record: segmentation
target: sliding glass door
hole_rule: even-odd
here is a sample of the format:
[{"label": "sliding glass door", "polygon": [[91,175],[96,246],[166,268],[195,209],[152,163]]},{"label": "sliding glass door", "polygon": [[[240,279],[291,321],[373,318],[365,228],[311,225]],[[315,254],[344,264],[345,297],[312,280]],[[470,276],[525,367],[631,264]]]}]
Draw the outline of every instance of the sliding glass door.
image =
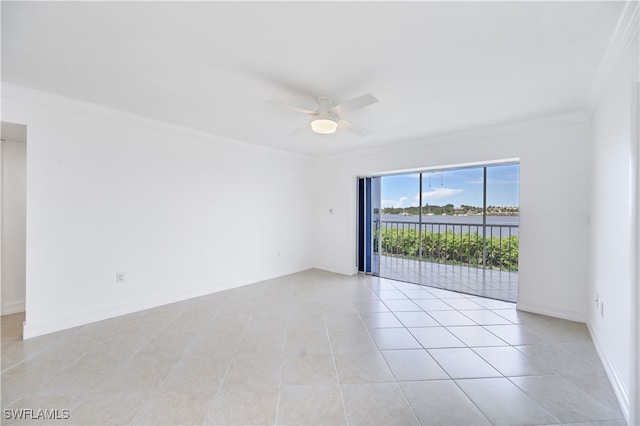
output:
[{"label": "sliding glass door", "polygon": [[358,179],[358,267],[358,271],[375,275],[379,275],[380,267],[380,254],[381,204],[381,177],[367,177]]},{"label": "sliding glass door", "polygon": [[519,165],[515,163],[440,169],[408,174],[363,178],[359,179],[359,271],[383,277],[510,301],[516,301],[518,280],[519,210]]}]

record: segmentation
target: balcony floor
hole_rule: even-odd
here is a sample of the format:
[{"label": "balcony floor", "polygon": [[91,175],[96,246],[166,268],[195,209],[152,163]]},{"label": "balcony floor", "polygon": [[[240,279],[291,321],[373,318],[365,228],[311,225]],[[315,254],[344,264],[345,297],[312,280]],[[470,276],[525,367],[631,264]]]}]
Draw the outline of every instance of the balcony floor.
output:
[{"label": "balcony floor", "polygon": [[464,265],[451,265],[387,256],[380,256],[380,277],[407,282],[490,298],[512,302],[516,302],[518,293],[518,273],[483,269]]}]

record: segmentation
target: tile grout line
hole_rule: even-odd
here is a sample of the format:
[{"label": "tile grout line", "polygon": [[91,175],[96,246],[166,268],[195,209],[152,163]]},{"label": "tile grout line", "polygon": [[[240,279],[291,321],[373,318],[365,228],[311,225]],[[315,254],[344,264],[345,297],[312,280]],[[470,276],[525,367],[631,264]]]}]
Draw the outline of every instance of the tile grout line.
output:
[{"label": "tile grout line", "polygon": [[288,300],[287,305],[287,315],[286,330],[285,337],[283,345],[283,353],[282,360],[280,368],[280,377],[278,385],[278,395],[276,399],[276,409],[274,419],[274,425],[278,424],[279,411],[280,407],[280,399],[283,387],[284,366],[286,355],[286,350],[289,333],[289,322],[291,315],[291,306],[293,298],[293,283],[290,283],[289,288]]},{"label": "tile grout line", "polygon": [[[393,370],[384,356],[380,348],[371,335],[371,333],[362,319],[362,316],[358,313],[368,333],[378,348],[378,351],[384,362],[387,367],[391,373],[392,377],[394,378],[394,382],[400,391],[404,401],[409,408],[412,415],[418,425],[422,424],[419,419],[413,407],[409,401],[402,387],[398,381],[397,377]],[[394,317],[402,324],[402,328],[410,334],[416,341],[421,346],[423,346],[407,329],[404,325],[395,314],[395,312],[390,310]],[[411,300],[411,298],[408,299]]]},{"label": "tile grout line", "polygon": [[[326,315],[324,307],[324,304],[321,300],[320,303],[327,339],[329,343],[329,347],[330,351],[337,383],[343,410],[346,425],[349,425],[349,418],[347,414],[345,401],[342,389],[342,385],[339,374],[337,368],[337,364],[335,359],[335,355],[326,319]],[[361,318],[355,306],[349,297],[349,302],[360,318]]]},{"label": "tile grout line", "polygon": [[[450,381],[454,383],[457,388],[462,392],[478,411],[485,418],[489,424],[493,424],[486,415],[468,395],[461,389],[456,380],[450,374],[438,361],[429,351],[428,349],[424,347],[421,343],[421,346],[423,346],[423,350],[427,353],[449,378]],[[406,400],[406,395],[404,391],[400,385],[400,388]],[[465,343],[461,341],[466,347],[470,349],[468,345]],[[438,296],[437,299],[438,300],[442,301]],[[425,311],[424,312],[428,314],[428,313],[429,312]],[[446,329],[445,327],[441,325],[442,327]],[[499,371],[497,372],[501,374]],[[420,423],[419,420],[418,423]]]},{"label": "tile grout line", "polygon": [[[213,402],[219,393],[227,377],[229,371],[234,362],[241,345],[245,338],[246,332],[254,317],[257,307],[252,311],[250,319],[245,326],[242,333],[242,338],[239,342],[237,347],[234,351],[230,361],[221,380],[217,387],[216,392],[212,395],[207,412],[206,413],[203,420],[203,425],[205,420],[209,418],[213,409]],[[221,312],[229,303],[230,298],[227,298],[223,304],[220,310]],[[220,311],[212,320],[211,323],[218,316],[220,315]]]},{"label": "tile grout line", "polygon": [[[525,324],[519,323],[512,324],[515,322],[508,318],[504,318],[510,322],[509,326],[513,327],[514,325],[526,331],[534,334],[533,338],[540,337],[534,341],[529,339],[528,333],[522,344],[512,344],[505,341],[505,345],[495,346],[488,346],[488,348],[493,347],[497,347],[514,348],[525,357],[525,358],[543,362],[548,359],[549,355],[544,351],[543,352],[544,357],[540,358],[537,351],[525,351],[526,348],[530,348],[534,349],[538,348],[542,349],[542,346],[546,346],[562,348],[562,353],[566,352],[561,359],[571,361],[571,356],[579,356],[577,351],[581,351],[582,347],[581,343],[587,343],[579,339],[574,341],[572,340],[567,341],[565,345],[563,340],[562,342],[557,339],[565,334],[556,334],[568,332],[574,333],[573,329],[557,328],[559,329],[554,328],[555,326],[544,321],[541,322],[535,321],[535,318],[531,319],[528,316],[524,318],[526,320]],[[359,278],[357,283],[347,278],[341,278],[338,284],[343,291],[345,296],[348,296],[348,305],[345,305],[342,309],[348,309],[350,313],[355,314],[352,319],[355,325],[366,322],[364,321],[365,316],[369,320],[371,312],[358,312],[357,304],[360,300],[365,306],[368,302],[367,295],[355,289],[363,285],[368,287],[373,293],[377,293],[373,289],[375,285],[375,281],[370,277]],[[229,378],[228,374],[232,365],[236,362],[237,355],[241,347],[242,342],[247,342],[247,339],[251,340],[248,335],[248,331],[254,321],[261,317],[257,316],[261,305],[258,303],[256,308],[251,311],[249,310],[243,314],[245,321],[248,317],[248,321],[243,328],[233,328],[238,331],[235,335],[242,333],[242,338],[238,340],[237,346],[229,358],[224,357],[229,360],[226,369],[220,371],[220,373],[224,372],[223,376],[218,373],[217,377],[220,381],[217,388],[209,388],[216,393],[207,396],[205,403],[209,403],[208,409],[205,409],[205,415],[210,415],[214,413],[213,406],[211,403],[212,399],[219,395],[221,389],[225,381]],[[581,385],[572,381],[568,375],[562,375],[561,370],[555,367],[542,375],[506,376],[499,371],[500,376],[497,378],[505,378],[508,380],[504,384],[508,383],[516,389],[520,391],[534,402],[532,406],[536,405],[546,409],[551,415],[557,419],[559,419],[561,415],[557,415],[543,405],[542,402],[546,402],[547,400],[543,398],[539,399],[535,398],[533,393],[525,391],[524,387],[520,387],[515,382],[516,377],[557,377],[576,387],[582,392],[599,401],[596,396],[594,396],[586,385]],[[345,418],[345,420],[348,424],[347,411],[345,404],[344,396],[342,392],[342,386],[339,379],[337,368],[336,359],[330,336],[327,318],[332,319],[334,312],[330,309],[332,305],[330,303],[332,299],[327,299],[327,302],[320,301],[320,306],[324,323],[324,328],[327,335],[328,341],[333,363],[334,372],[338,381],[338,388],[343,406],[343,411]],[[162,337],[165,330],[180,321],[180,318],[189,310],[184,309],[179,313],[171,318],[167,324],[162,325],[147,335],[151,336],[140,345],[127,343],[125,347],[136,350],[126,353],[135,353],[132,355],[127,355],[126,361],[127,360],[139,353],[151,342],[159,337]],[[482,416],[489,421],[485,414],[480,408],[469,396],[471,394],[476,395],[475,390],[468,395],[462,389],[460,384],[465,384],[474,380],[484,380],[484,378],[465,378],[453,379],[450,374],[446,371],[430,353],[428,349],[421,345],[423,350],[433,358],[434,363],[440,367],[448,378],[442,380],[448,382],[452,381],[457,385],[451,389],[458,389],[464,397],[468,399],[471,403],[468,408],[475,407]],[[372,339],[386,364],[392,374],[392,378],[385,383],[396,383],[400,388],[406,402],[409,406],[416,418],[416,411],[413,410],[414,407],[408,402],[407,397],[411,393],[405,393],[401,385],[410,381],[404,382],[399,382],[393,370],[391,369],[378,344]],[[314,288],[318,289],[322,288],[321,285],[328,281],[322,277],[326,275],[317,274],[313,273],[313,282],[304,282],[305,287],[308,284],[315,286]],[[483,325],[478,323],[474,326],[481,330],[489,331],[491,335],[496,336],[496,338],[504,340],[496,333],[504,334],[500,328],[496,328],[494,332],[489,330],[492,325]],[[276,403],[276,412],[275,423],[278,423],[278,417],[285,414],[285,410],[280,411],[280,392],[278,392]],[[477,352],[482,347],[476,346],[470,346],[463,341],[464,346],[469,349],[480,358],[492,366],[487,360]],[[197,340],[187,340],[186,348],[177,364],[187,355]],[[211,316],[209,323],[213,324],[216,320],[218,318],[224,317],[222,309]],[[92,353],[93,349],[88,352],[81,354],[77,359],[73,356],[72,364],[79,362]],[[65,340],[65,342],[74,343],[82,342],[85,335],[79,335],[71,339]],[[388,327],[384,326],[379,328],[389,328],[398,329],[403,328],[406,332],[410,329],[401,322],[400,321],[401,326]],[[282,381],[284,372],[283,368],[284,362],[284,356],[283,359],[283,365],[281,365],[280,376],[279,390],[282,390]],[[386,310],[393,315],[389,317],[389,319],[394,318],[399,321],[398,314],[401,311]],[[440,327],[446,329],[451,333],[451,328],[455,328],[459,326],[444,326],[434,319],[435,323],[440,324]],[[31,356],[38,360],[40,363],[40,352],[34,351]],[[222,302],[220,306],[228,306],[230,299],[225,299],[217,302],[217,303]],[[607,423],[610,421],[614,424],[616,420],[598,420],[590,419],[589,422],[598,422],[603,421]],[[366,326],[365,327],[369,336],[372,337],[375,327],[373,329]],[[403,288],[406,290],[408,288],[398,283],[398,287],[394,287],[404,294]],[[617,415],[617,412],[607,404],[603,402],[603,406]],[[492,309],[483,306],[483,310],[487,310],[503,317],[493,310],[499,310],[498,308]],[[289,280],[289,284],[288,289],[290,298],[294,289]],[[287,316],[289,316],[292,309],[291,300],[287,307]],[[333,297],[339,298],[344,294],[337,291]],[[447,304],[446,300],[436,296],[435,299]],[[518,342],[519,340],[515,340],[508,335],[510,342]],[[482,404],[488,412],[493,413],[490,408]],[[569,338],[575,336],[579,337],[582,335],[568,334]],[[430,381],[434,381],[432,380],[413,380],[413,382]],[[428,311],[421,307],[421,311],[429,315]],[[284,343],[286,351],[287,340],[285,332],[285,339]],[[547,326],[550,327],[549,332],[543,332]],[[54,377],[60,374],[61,370],[54,373]],[[19,363],[21,363],[32,358],[26,358]],[[158,383],[162,383],[167,378],[164,378]],[[162,323],[165,321],[156,321],[156,323]],[[69,365],[65,365],[62,369],[67,368]],[[79,399],[74,403],[80,404]],[[418,288],[423,286],[418,285],[414,285]],[[86,326],[89,331],[93,329],[89,329],[90,326]],[[553,389],[549,387],[548,391],[552,391]],[[174,366],[171,371],[174,371],[176,367]],[[390,279],[388,283],[393,285]],[[244,298],[244,292],[240,296]],[[453,308],[455,312],[460,310]],[[566,345],[568,350],[563,349]],[[528,372],[531,370],[524,370],[524,372]],[[477,400],[482,403],[482,399]],[[496,305],[489,304],[489,306],[494,306]],[[81,351],[74,350],[77,353]],[[416,374],[412,377],[418,377]],[[497,424],[500,421],[495,420]],[[592,344],[591,340],[587,341]],[[452,290],[444,290],[448,292]],[[516,331],[514,327],[512,331]],[[575,346],[575,350],[571,349]],[[4,377],[4,372],[1,376]],[[411,297],[408,298],[413,301]],[[92,335],[99,335],[95,333]],[[387,305],[381,305],[381,307]],[[277,368],[277,363],[275,367]],[[561,424],[562,422],[557,423]]]},{"label": "tile grout line", "polygon": [[[481,409],[466,392],[462,389],[458,383],[458,380],[465,380],[465,378],[455,379],[451,377],[451,376],[435,358],[429,354],[445,373],[449,376],[450,380],[454,382],[456,386],[479,411],[488,422],[493,424],[489,419],[485,413]],[[474,349],[474,347],[470,346],[464,342],[461,343],[465,344],[465,347],[469,349],[497,371],[501,375],[503,379],[507,379],[511,383],[532,399],[539,406],[544,409],[544,407],[537,402],[532,396],[502,373],[502,372],[498,370],[486,359]],[[479,326],[483,329],[487,330],[483,325],[478,323],[471,318],[467,317],[477,324],[473,326]],[[498,347],[511,347],[517,350],[511,343],[505,342],[508,345],[504,346],[495,346]],[[451,305],[447,304],[447,305],[452,306],[454,310],[463,314],[460,310]],[[483,378],[475,377],[477,378],[466,378],[466,380],[481,379]],[[482,309],[490,311],[489,308],[482,307]],[[511,324],[508,325],[515,325],[511,321],[507,319]],[[501,338],[493,333],[492,334],[501,340]],[[438,299],[445,303],[447,302],[439,298]],[[549,412],[555,419],[556,416]],[[429,353],[427,348],[423,349]],[[529,358],[525,353],[524,355]],[[558,424],[561,424],[560,420]],[[429,313],[425,311],[427,314]],[[446,326],[444,326],[446,330]]]},{"label": "tile grout line", "polygon": [[[184,352],[182,356],[176,363],[173,367],[167,374],[159,383],[157,387],[158,388],[162,385],[177,368],[180,363],[186,358],[188,354],[192,351],[195,344],[199,339],[197,338],[192,340],[190,344]],[[228,299],[226,299],[221,308],[207,323],[207,327],[213,324],[215,320],[220,314],[220,312],[228,302]],[[215,393],[213,393],[211,397],[213,399],[209,402],[212,402],[219,389],[221,385],[223,380],[222,379]],[[203,418],[203,423],[208,415],[209,411],[208,409]],[[225,372],[224,378],[231,364],[231,361]],[[178,318],[184,314],[184,312],[178,316]],[[172,325],[175,321],[171,323]]]}]

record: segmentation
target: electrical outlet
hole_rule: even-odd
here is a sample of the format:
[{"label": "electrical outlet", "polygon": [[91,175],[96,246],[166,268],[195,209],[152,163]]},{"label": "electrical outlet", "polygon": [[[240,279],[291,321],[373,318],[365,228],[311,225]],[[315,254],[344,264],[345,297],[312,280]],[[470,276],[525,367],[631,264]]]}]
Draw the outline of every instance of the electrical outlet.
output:
[{"label": "electrical outlet", "polygon": [[116,273],[116,282],[119,283],[124,282],[125,278],[125,274],[123,272],[120,272]]}]

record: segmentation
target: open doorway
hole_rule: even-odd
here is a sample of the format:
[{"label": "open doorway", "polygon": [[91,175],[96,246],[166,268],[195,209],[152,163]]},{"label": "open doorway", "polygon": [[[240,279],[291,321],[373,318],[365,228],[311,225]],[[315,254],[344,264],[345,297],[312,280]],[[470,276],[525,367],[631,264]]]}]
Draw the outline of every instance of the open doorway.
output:
[{"label": "open doorway", "polygon": [[432,169],[417,173],[390,175],[371,179],[379,179],[379,205],[371,205],[371,226],[372,253],[377,260],[377,269],[369,272],[382,277],[513,302],[517,301],[518,285],[519,245],[519,164],[511,162],[473,167]]},{"label": "open doorway", "polygon": [[26,126],[14,123],[2,122],[0,134],[1,143],[0,152],[0,162],[2,167],[1,180],[1,224],[0,228],[1,236],[0,253],[1,301],[1,311],[3,318],[3,339],[6,324],[13,322],[20,325],[24,320],[26,293]]}]

